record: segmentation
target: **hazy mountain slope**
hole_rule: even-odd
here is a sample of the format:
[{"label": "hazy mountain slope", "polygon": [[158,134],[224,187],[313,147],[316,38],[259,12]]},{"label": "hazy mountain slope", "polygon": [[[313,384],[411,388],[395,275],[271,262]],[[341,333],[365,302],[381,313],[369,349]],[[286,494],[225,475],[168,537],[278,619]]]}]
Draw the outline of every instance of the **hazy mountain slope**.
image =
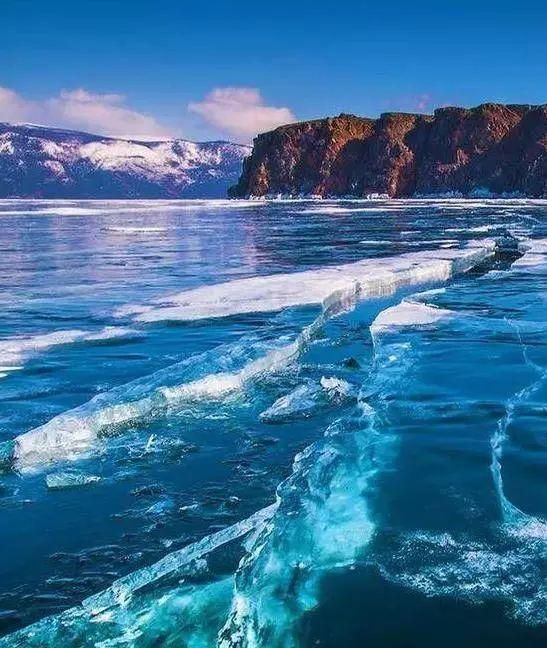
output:
[{"label": "hazy mountain slope", "polygon": [[249,147],[222,141],[197,143],[181,140],[146,142],[108,138],[86,133],[28,125],[0,124],[0,197],[75,198],[159,198],[194,197],[225,197],[227,188],[239,178],[243,158],[250,153]]}]

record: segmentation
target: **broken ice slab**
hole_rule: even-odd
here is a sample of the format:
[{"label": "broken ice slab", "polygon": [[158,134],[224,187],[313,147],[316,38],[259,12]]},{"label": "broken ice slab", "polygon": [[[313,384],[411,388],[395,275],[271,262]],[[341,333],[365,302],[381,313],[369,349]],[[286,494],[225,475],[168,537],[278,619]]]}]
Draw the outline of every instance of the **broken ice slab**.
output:
[{"label": "broken ice slab", "polygon": [[46,484],[48,489],[57,490],[79,487],[99,482],[102,479],[98,476],[81,472],[69,471],[64,471],[48,474],[46,477]]}]

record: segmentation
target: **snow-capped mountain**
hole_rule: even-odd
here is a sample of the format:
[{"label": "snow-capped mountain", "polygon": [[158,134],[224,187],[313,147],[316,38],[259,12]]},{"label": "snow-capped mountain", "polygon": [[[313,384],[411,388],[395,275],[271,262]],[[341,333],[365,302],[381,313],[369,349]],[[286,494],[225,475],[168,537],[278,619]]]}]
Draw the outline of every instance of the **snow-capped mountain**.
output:
[{"label": "snow-capped mountain", "polygon": [[240,175],[243,159],[250,154],[250,147],[222,141],[197,143],[184,140],[175,140],[152,142],[110,138],[87,133],[26,124],[22,125],[0,123],[0,197],[51,198],[158,198],[225,197],[228,186],[236,183]]}]

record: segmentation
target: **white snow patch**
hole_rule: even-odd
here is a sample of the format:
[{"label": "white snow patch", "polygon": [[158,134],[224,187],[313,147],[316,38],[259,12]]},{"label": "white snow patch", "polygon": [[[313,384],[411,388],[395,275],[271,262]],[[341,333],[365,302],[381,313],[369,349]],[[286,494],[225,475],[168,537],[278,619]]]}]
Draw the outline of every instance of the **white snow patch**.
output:
[{"label": "white snow patch", "polygon": [[448,310],[431,306],[426,304],[404,301],[397,305],[386,309],[379,314],[371,325],[371,329],[376,330],[380,329],[413,326],[421,326],[431,324],[448,317],[452,316],[453,312]]}]

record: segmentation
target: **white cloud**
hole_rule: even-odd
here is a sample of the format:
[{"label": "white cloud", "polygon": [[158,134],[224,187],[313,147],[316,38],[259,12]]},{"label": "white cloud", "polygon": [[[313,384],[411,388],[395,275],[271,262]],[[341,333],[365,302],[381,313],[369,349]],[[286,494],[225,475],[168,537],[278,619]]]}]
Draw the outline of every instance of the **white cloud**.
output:
[{"label": "white cloud", "polygon": [[173,136],[173,133],[150,116],[133,110],[126,105],[124,96],[116,94],[93,94],[81,88],[69,91],[64,90],[57,96],[41,101],[30,101],[8,88],[0,87],[0,121],[25,122],[34,122],[42,125],[86,130],[101,135],[142,139],[163,139]]},{"label": "white cloud", "polygon": [[[170,138],[176,136],[174,132],[160,123],[152,116],[132,109],[127,105],[125,97],[119,94],[95,94],[83,88],[61,91],[58,95],[38,101],[28,99],[9,88],[0,86],[0,121],[15,122],[30,122],[47,126],[81,130],[101,135],[149,140]],[[203,121],[223,135],[246,140],[261,132],[295,121],[295,116],[288,107],[267,106],[258,89],[242,87],[214,88],[202,101],[189,103],[188,108],[190,112],[200,115]]]},{"label": "white cloud", "polygon": [[267,106],[258,89],[242,87],[227,87],[213,89],[201,102],[193,102],[188,105],[189,111],[199,114],[207,123],[231,135],[248,138],[281,125],[295,121],[295,117],[290,108]]},{"label": "white cloud", "polygon": [[33,103],[24,99],[13,90],[0,86],[0,121],[29,121],[35,113],[36,107]]}]

